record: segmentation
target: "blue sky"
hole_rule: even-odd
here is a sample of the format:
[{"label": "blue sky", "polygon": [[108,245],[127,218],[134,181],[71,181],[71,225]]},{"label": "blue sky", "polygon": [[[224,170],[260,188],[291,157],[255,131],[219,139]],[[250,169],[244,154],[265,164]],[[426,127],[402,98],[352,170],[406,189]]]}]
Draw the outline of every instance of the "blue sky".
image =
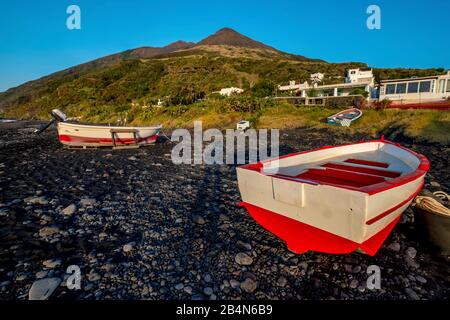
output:
[{"label": "blue sky", "polygon": [[[221,1],[209,0],[71,0],[0,1],[0,92],[27,81],[109,54],[141,46],[162,46],[177,40],[198,41],[223,27],[230,27],[248,36],[284,51],[322,59],[332,62],[357,61],[365,62],[374,67],[415,67],[419,68],[436,67],[450,68],[450,0],[396,0],[384,1],[348,0],[344,1],[318,0],[313,1],[293,0],[278,1],[260,0],[256,1],[234,0]],[[67,30],[66,25],[66,7],[76,3],[81,9],[81,30]],[[381,7],[381,30],[369,30],[366,26],[366,9],[371,3]]]}]

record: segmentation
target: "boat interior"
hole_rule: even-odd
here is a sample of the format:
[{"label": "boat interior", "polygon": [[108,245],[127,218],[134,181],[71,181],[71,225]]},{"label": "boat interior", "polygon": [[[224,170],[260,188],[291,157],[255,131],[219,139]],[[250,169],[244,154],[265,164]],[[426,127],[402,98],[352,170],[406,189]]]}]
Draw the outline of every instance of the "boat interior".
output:
[{"label": "boat interior", "polygon": [[391,145],[381,145],[376,148],[367,148],[358,152],[345,152],[351,149],[345,147],[331,148],[314,152],[295,154],[276,161],[271,161],[263,165],[262,172],[264,173],[286,178],[318,184],[325,184],[343,187],[360,188],[392,180],[412,172],[419,166],[419,159],[409,152]]}]

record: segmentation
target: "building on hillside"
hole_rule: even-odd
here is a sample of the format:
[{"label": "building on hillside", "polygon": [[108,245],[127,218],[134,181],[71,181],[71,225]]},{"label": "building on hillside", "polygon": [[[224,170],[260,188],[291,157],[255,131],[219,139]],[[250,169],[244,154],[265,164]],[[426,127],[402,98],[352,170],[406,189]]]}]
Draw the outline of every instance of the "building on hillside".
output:
[{"label": "building on hillside", "polygon": [[223,88],[219,91],[220,95],[227,96],[231,96],[233,94],[239,94],[244,92],[244,90],[240,88],[234,87],[231,87],[227,88]]},{"label": "building on hillside", "polygon": [[[373,78],[368,77],[368,74],[364,73],[364,78],[362,77],[357,80],[350,82],[346,82],[338,84],[322,85],[318,85],[316,81],[311,84],[305,81],[304,83],[296,84],[295,81],[290,81],[289,85],[278,86],[278,90],[282,92],[287,92],[291,95],[299,96],[303,98],[312,97],[338,97],[363,94],[367,91],[367,99],[376,98],[376,90],[373,85]],[[315,77],[317,80],[321,76]],[[311,77],[312,79],[315,74],[314,73]],[[323,77],[321,77],[322,81]]]},{"label": "building on hillside", "polygon": [[424,77],[416,77],[404,79],[400,79],[384,80],[380,82],[379,89],[379,99],[382,100],[387,99],[397,103],[416,103],[429,102],[442,101],[450,98],[450,70],[445,75],[441,75]]},{"label": "building on hillside", "polygon": [[372,69],[364,70],[357,68],[355,69],[351,69],[347,70],[347,74],[345,79],[345,83],[353,83],[351,84],[360,83],[366,84],[369,83],[372,87],[374,84],[374,78],[373,74]]},{"label": "building on hillside", "polygon": [[278,90],[283,91],[299,91],[303,90],[308,89],[311,87],[306,80],[304,83],[296,83],[296,81],[290,81],[289,84],[290,85],[278,86]]}]

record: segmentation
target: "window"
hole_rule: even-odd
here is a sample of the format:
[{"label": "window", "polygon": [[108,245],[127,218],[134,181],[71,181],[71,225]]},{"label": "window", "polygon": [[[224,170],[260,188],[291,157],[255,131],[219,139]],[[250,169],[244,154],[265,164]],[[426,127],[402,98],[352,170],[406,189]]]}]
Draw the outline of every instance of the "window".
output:
[{"label": "window", "polygon": [[390,84],[386,85],[386,94],[394,94],[395,92],[395,84]]},{"label": "window", "polygon": [[445,79],[441,79],[440,81],[439,79],[439,84],[438,91],[436,92],[440,93],[444,93],[446,89],[445,88]]},{"label": "window", "polygon": [[406,83],[398,83],[396,87],[396,93],[398,94],[402,94],[406,93]]},{"label": "window", "polygon": [[422,81],[424,82],[420,82],[419,92],[422,93],[430,92],[431,86],[431,81]]},{"label": "window", "polygon": [[408,85],[408,91],[406,92],[411,93],[416,93],[418,92],[418,88],[419,84],[418,82],[410,82]]},{"label": "window", "polygon": [[448,80],[447,81],[446,92],[450,92],[450,79]]}]

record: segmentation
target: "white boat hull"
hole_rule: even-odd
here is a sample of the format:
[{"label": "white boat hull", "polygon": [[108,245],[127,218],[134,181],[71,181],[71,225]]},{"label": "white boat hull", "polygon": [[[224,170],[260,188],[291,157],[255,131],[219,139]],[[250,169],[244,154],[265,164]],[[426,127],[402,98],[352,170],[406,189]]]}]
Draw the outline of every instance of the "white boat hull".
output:
[{"label": "white boat hull", "polygon": [[156,142],[157,137],[162,127],[161,126],[153,127],[123,127],[105,126],[85,125],[73,123],[62,122],[58,122],[57,129],[60,142],[69,146],[95,146],[99,147],[103,146],[124,145],[137,144],[141,145],[150,144]]}]

